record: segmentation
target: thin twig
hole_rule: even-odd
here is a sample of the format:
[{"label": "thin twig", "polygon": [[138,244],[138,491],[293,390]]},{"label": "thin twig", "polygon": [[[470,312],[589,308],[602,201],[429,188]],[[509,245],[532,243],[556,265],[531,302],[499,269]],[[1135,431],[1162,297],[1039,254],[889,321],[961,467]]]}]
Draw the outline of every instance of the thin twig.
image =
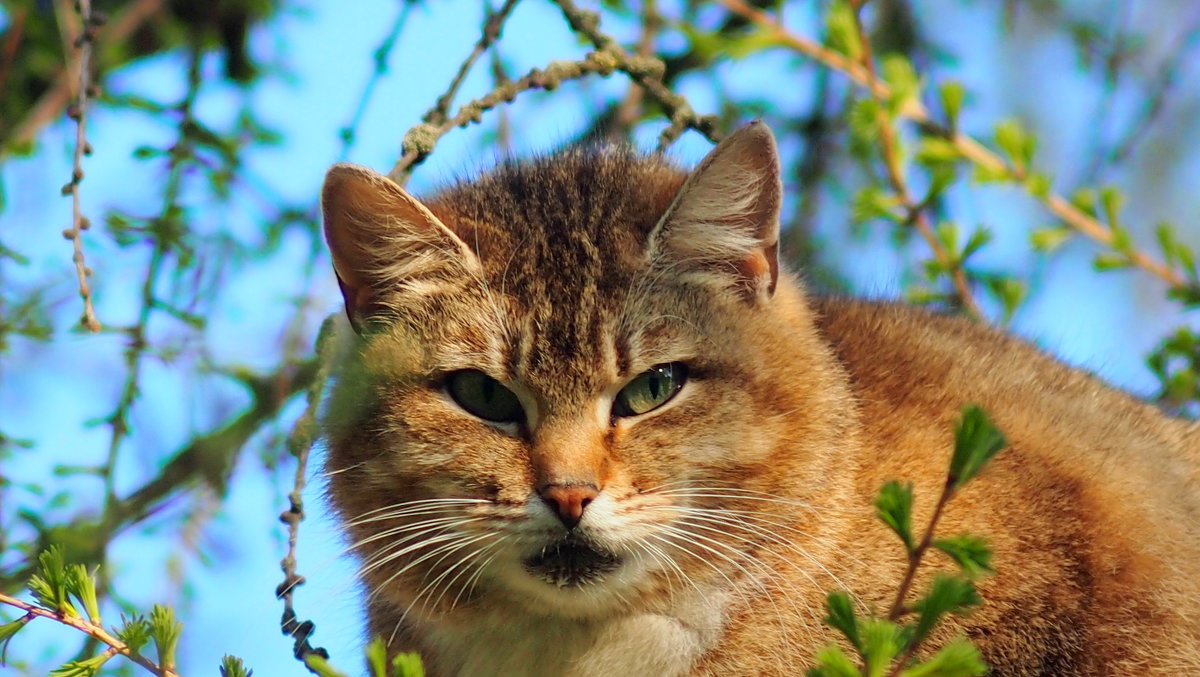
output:
[{"label": "thin twig", "polygon": [[[927,527],[920,541],[909,553],[908,565],[888,614],[888,620],[894,623],[899,621],[909,610],[904,602],[915,580],[915,576],[924,555],[931,546],[937,523],[940,519],[944,509],[955,493],[954,479],[948,476]],[[920,647],[921,642],[914,642],[895,664],[887,677],[898,677]]]},{"label": "thin twig", "polygon": [[[872,91],[875,96],[887,98],[891,92],[885,83],[871,80],[864,67],[839,53],[821,46],[813,41],[790,32],[765,13],[750,6],[741,0],[717,0],[726,8],[766,30],[778,43],[810,57],[828,67],[844,74],[857,84]],[[1001,157],[973,138],[936,122],[928,110],[916,97],[911,97],[900,110],[900,115],[920,124],[923,128],[950,141],[964,158],[985,170],[1020,180],[1025,176]],[[1073,229],[1106,246],[1113,243],[1114,235],[1111,229],[1058,194],[1049,192],[1041,196],[1034,196],[1052,213]],[[1152,274],[1174,287],[1185,287],[1188,283],[1185,275],[1142,252],[1135,250],[1128,257],[1131,264]]]},{"label": "thin twig", "polygon": [[74,61],[77,68],[78,86],[75,103],[68,109],[68,114],[76,123],[76,136],[73,157],[73,169],[71,179],[61,190],[64,195],[71,195],[73,216],[71,227],[62,233],[65,238],[72,241],[74,262],[80,295],[84,308],[80,323],[91,332],[98,332],[102,327],[95,314],[88,278],[93,273],[86,264],[83,249],[82,232],[90,227],[89,220],[83,215],[79,187],[84,175],[82,164],[84,155],[90,155],[91,151],[86,132],[87,110],[93,87],[91,79],[91,59],[98,29],[103,21],[101,14],[93,14],[90,0],[77,0],[76,7],[81,20],[81,32],[72,45],[79,55]]},{"label": "thin twig", "polygon": [[558,61],[550,63],[545,69],[534,69],[517,80],[501,84],[487,94],[461,106],[455,114],[440,125],[422,123],[415,126],[406,133],[402,146],[402,155],[389,173],[391,179],[402,185],[407,181],[413,168],[429,155],[440,138],[453,129],[480,122],[483,113],[488,111],[503,103],[510,102],[521,92],[534,89],[552,90],[564,82],[593,74],[606,76],[617,70],[617,65],[609,53],[596,51],[589,54],[581,61]]},{"label": "thin twig", "polygon": [[[451,83],[430,109],[422,117],[422,123],[408,130],[402,143],[402,155],[389,173],[391,178],[402,185],[407,182],[413,168],[424,161],[440,137],[457,125],[447,126],[451,119],[448,112],[467,75],[477,60],[500,37],[504,24],[519,0],[507,0],[498,12],[492,13],[488,8],[481,32],[481,36],[468,56],[464,59]],[[506,91],[511,87],[511,83],[498,84],[492,93]],[[459,109],[456,119],[470,106],[488,98],[488,95]],[[470,119],[459,126],[478,121],[478,114],[474,119]],[[479,111],[489,110],[494,104]]]},{"label": "thin twig", "polygon": [[428,124],[440,125],[448,119],[450,108],[457,93],[474,64],[483,53],[487,51],[494,42],[499,39],[503,26],[519,0],[507,0],[498,12],[492,13],[488,7],[481,36],[468,56],[461,65],[457,73],[446,90],[438,99],[435,105],[423,116],[422,121]]},{"label": "thin twig", "polygon": [[317,655],[324,659],[330,658],[326,649],[319,647],[313,647],[309,640],[316,627],[311,620],[299,621],[293,603],[295,588],[305,583],[305,578],[297,572],[296,550],[300,524],[304,519],[303,491],[306,485],[308,457],[317,434],[317,412],[333,360],[333,321],[330,317],[322,326],[317,339],[318,366],[316,375],[307,390],[307,400],[305,410],[295,424],[288,442],[289,450],[297,461],[292,490],[288,495],[289,508],[280,514],[280,520],[288,527],[288,551],[279,564],[285,578],[276,588],[276,597],[284,601],[284,610],[280,621],[283,634],[294,639],[293,653],[296,659],[304,663],[313,673],[317,674],[305,660],[308,656]]},{"label": "thin twig", "polygon": [[106,651],[109,655],[122,654],[147,670],[161,677],[179,677],[179,673],[167,666],[161,666],[133,651],[122,641],[107,631],[103,626],[92,623],[83,617],[67,615],[41,608],[0,592],[0,602],[25,611],[27,620],[36,617],[46,618],[74,628],[109,647]]},{"label": "thin twig", "polygon": [[406,23],[414,3],[406,2],[401,6],[388,34],[373,54],[373,71],[360,97],[350,122],[340,130],[342,146],[338,156],[343,162],[348,156],[351,148],[356,140],[357,132],[376,87],[387,70],[389,57]]},{"label": "thin twig", "polygon": [[[57,118],[70,102],[76,79],[73,65],[69,65],[60,74],[52,87],[44,93],[15,127],[10,140],[0,148],[0,160],[8,153],[7,149],[23,146],[32,142],[43,127]],[[103,44],[122,44],[149,19],[161,10],[164,0],[134,0],[104,26],[96,37],[96,41]]]},{"label": "thin twig", "polygon": [[880,146],[889,183],[907,214],[907,222],[915,226],[932,251],[941,268],[950,275],[959,303],[969,316],[976,320],[982,320],[983,316],[975,300],[962,266],[955,263],[952,254],[948,252],[936,236],[925,212],[913,197],[908,186],[901,160],[896,154],[895,133],[887,108],[887,99],[880,96],[879,79],[876,71],[869,40],[861,19],[862,1],[853,2],[855,22],[861,51],[861,63],[867,77],[867,87],[877,104],[876,121],[879,134]]},{"label": "thin twig", "polygon": [[[641,31],[636,52],[640,58],[651,58],[654,54],[654,41],[662,22],[655,6],[655,0],[642,0],[641,25]],[[620,129],[628,131],[637,122],[645,95],[644,89],[635,82],[631,82],[630,86],[616,113],[616,123]]]},{"label": "thin twig", "polygon": [[588,39],[597,49],[615,61],[616,69],[624,73],[641,86],[647,95],[657,103],[671,122],[670,126],[659,135],[659,150],[664,150],[687,129],[695,129],[713,143],[719,142],[722,137],[717,116],[697,114],[685,97],[674,92],[663,83],[665,64],[657,58],[633,55],[623,49],[615,39],[599,30],[600,18],[598,13],[578,9],[571,0],[554,0],[573,31]]}]

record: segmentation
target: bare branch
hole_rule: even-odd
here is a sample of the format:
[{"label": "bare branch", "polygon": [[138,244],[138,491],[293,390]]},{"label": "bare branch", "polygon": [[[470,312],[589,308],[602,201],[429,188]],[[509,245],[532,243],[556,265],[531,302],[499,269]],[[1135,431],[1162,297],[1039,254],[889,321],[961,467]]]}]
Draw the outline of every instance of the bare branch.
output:
[{"label": "bare branch", "polygon": [[91,80],[91,59],[98,29],[103,21],[102,15],[93,13],[90,0],[77,0],[77,8],[81,21],[81,32],[74,42],[73,47],[78,53],[78,57],[72,61],[77,69],[78,85],[75,102],[68,110],[68,114],[76,123],[76,136],[73,157],[73,171],[70,181],[62,188],[62,194],[72,196],[73,221],[71,227],[63,232],[64,237],[73,243],[73,261],[75,266],[80,296],[84,306],[81,324],[94,333],[102,328],[95,314],[88,278],[93,272],[86,265],[82,242],[82,232],[90,227],[89,221],[82,213],[79,186],[84,176],[82,165],[83,156],[92,154],[86,134],[87,108],[94,89]]}]

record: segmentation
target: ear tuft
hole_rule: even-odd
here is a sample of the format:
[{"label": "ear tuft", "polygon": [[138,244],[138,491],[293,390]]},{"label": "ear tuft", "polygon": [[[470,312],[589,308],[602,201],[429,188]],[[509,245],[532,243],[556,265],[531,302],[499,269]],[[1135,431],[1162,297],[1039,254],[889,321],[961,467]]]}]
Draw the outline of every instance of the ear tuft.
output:
[{"label": "ear tuft", "polygon": [[334,165],[325,176],[321,199],[325,235],[351,323],[360,331],[364,321],[381,310],[381,295],[414,287],[419,282],[446,276],[454,270],[477,266],[477,260],[465,243],[448,228],[425,206],[384,175],[364,167],[346,163]]},{"label": "ear tuft", "polygon": [[652,233],[650,240],[650,255],[656,259],[665,258],[679,265],[690,277],[703,283],[735,288],[751,303],[773,294],[778,280],[778,243],[779,215],[782,192],[778,154],[774,138],[766,124],[757,120],[740,128],[716,146],[692,173]]}]

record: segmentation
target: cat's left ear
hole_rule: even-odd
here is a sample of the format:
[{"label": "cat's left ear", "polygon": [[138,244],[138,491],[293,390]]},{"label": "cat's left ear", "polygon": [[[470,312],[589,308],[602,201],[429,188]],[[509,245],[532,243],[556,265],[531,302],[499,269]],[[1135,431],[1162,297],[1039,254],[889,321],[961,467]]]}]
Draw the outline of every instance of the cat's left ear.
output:
[{"label": "cat's left ear", "polygon": [[778,279],[779,216],[782,191],[778,153],[774,137],[765,123],[757,120],[740,128],[718,144],[691,174],[650,236],[650,254],[655,260],[667,259],[691,278],[701,282],[734,287],[751,304],[774,294]]}]

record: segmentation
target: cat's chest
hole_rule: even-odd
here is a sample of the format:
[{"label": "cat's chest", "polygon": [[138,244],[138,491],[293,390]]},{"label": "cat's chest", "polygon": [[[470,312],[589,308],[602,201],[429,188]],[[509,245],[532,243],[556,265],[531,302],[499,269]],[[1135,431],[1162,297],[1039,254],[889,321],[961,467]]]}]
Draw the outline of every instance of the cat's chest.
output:
[{"label": "cat's chest", "polygon": [[718,633],[720,613],[707,614],[700,623],[688,612],[681,616],[645,613],[603,619],[585,620],[556,617],[518,617],[492,613],[479,616],[468,623],[435,628],[427,636],[437,656],[437,677],[581,677],[614,674],[669,676],[687,674],[700,656],[711,647]]}]

